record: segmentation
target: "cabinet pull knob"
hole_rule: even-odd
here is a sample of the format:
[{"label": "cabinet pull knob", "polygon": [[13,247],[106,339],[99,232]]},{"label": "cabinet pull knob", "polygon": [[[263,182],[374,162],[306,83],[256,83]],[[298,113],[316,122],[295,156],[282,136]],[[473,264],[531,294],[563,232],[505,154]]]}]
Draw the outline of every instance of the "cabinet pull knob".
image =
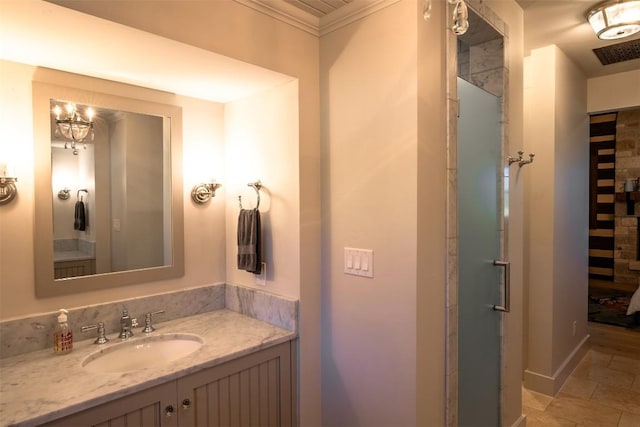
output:
[{"label": "cabinet pull knob", "polygon": [[183,409],[190,409],[191,404],[191,400],[188,398],[186,398],[182,401],[182,405]]},{"label": "cabinet pull knob", "polygon": [[167,417],[171,417],[173,415],[174,409],[173,405],[167,405],[165,409],[165,416]]}]

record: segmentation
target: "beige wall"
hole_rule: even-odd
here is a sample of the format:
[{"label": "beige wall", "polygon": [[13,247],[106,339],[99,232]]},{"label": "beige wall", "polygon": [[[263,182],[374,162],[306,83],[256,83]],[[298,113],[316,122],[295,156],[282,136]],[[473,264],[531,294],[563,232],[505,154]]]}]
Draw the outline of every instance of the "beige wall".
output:
[{"label": "beige wall", "polygon": [[[404,0],[362,20],[321,37],[321,70],[324,161],[323,165],[324,217],[328,225],[323,234],[323,422],[327,425],[410,425],[416,424],[416,350],[417,192],[417,109],[418,101],[417,25],[416,2]],[[374,253],[374,278],[367,278],[343,274],[343,247],[372,249]],[[432,199],[444,201],[444,185],[434,185]],[[437,123],[443,105],[442,101],[431,107]],[[432,238],[433,245],[445,248],[441,233]],[[442,357],[442,343],[433,345],[434,358]],[[442,386],[433,397],[443,393]],[[438,71],[439,63],[431,64]],[[432,265],[438,271],[442,266]]]},{"label": "beige wall", "polygon": [[556,45],[534,50],[526,61],[525,87],[525,149],[536,153],[535,162],[526,179],[526,231],[528,240],[526,281],[528,313],[525,384],[535,390],[551,394],[559,389],[576,355],[581,351],[586,336],[588,233],[588,127],[586,78]]},{"label": "beige wall", "polygon": [[[421,1],[400,1],[374,15],[321,37],[321,73],[323,128],[323,210],[328,228],[323,230],[323,421],[328,425],[445,425],[445,340],[446,216],[446,187],[445,76],[444,37],[446,33],[444,3],[435,1],[431,18],[426,23],[421,16]],[[504,421],[510,425],[520,418],[520,354],[522,283],[522,211],[522,181],[514,177],[509,241],[514,262],[514,318],[506,317],[505,332],[509,345],[505,347]],[[509,64],[511,81],[508,130],[514,150],[520,147],[522,127],[522,12],[515,2],[495,1],[488,5],[510,26]],[[343,251],[345,246],[373,249],[375,262],[373,280],[343,274]]]},{"label": "beige wall", "polygon": [[636,70],[600,77],[592,78],[587,81],[588,93],[587,111],[590,113],[602,112],[640,106],[640,74],[640,70]]},{"label": "beige wall", "polygon": [[[242,204],[245,209],[255,208],[257,201],[256,191],[246,184],[260,180],[263,186],[260,192],[260,207],[263,244],[263,260],[266,264],[267,290],[295,298],[300,297],[300,262],[298,250],[300,228],[291,225],[297,224],[300,216],[298,172],[299,144],[298,111],[298,89],[297,80],[225,105],[225,145],[227,170],[225,183],[226,199],[226,264],[227,280],[232,283],[256,287],[256,276],[243,270],[237,270],[237,247],[236,234],[239,209],[238,196],[242,196]],[[280,236],[291,236],[287,240]]]},{"label": "beige wall", "polygon": [[[422,4],[418,1],[414,6],[417,22],[417,114],[415,118],[417,129],[416,163],[417,185],[417,208],[415,222],[416,266],[415,309],[416,347],[415,384],[416,425],[446,425],[446,405],[445,378],[447,359],[445,348],[446,336],[446,290],[445,285],[447,277],[446,240],[446,197],[447,179],[445,169],[447,164],[446,121],[446,74],[456,70],[448,70],[445,61],[447,31],[445,22],[446,6],[443,2],[433,2],[432,17],[424,22],[420,13]],[[433,46],[441,46],[440,51]]]},{"label": "beige wall", "polygon": [[[554,253],[556,265],[554,272],[554,321],[557,325],[554,332],[553,363],[555,367],[559,367],[587,334],[587,309],[584,303],[587,299],[588,279],[588,211],[589,153],[589,121],[585,109],[586,99],[586,80],[580,69],[562,52],[558,51],[556,66],[556,124],[555,128],[556,176],[554,199]],[[573,335],[573,324],[576,320],[576,333]]]}]

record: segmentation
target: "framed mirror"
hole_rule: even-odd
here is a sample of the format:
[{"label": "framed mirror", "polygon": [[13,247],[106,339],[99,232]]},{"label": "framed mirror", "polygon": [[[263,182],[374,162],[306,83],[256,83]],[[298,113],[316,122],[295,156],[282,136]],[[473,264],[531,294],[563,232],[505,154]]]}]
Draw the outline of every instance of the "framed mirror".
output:
[{"label": "framed mirror", "polygon": [[34,251],[36,296],[45,297],[179,277],[184,274],[183,216],[181,168],[181,148],[182,120],[180,107],[33,81],[33,98],[36,176],[35,181],[35,220]]}]

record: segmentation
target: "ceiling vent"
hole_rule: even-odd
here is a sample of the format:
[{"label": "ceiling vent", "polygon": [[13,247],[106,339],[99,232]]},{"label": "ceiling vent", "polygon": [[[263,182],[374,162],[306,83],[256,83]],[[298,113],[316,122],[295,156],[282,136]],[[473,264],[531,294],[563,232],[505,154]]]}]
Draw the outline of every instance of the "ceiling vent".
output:
[{"label": "ceiling vent", "polygon": [[607,65],[632,60],[640,58],[640,39],[633,40],[624,42],[599,48],[593,49],[593,51],[603,65]]}]

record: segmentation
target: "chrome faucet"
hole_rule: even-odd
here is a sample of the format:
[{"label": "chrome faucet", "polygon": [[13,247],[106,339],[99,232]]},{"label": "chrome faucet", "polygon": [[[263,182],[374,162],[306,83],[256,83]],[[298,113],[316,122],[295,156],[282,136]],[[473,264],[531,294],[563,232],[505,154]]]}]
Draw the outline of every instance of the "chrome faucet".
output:
[{"label": "chrome faucet", "polygon": [[137,319],[129,317],[128,311],[124,308],[122,316],[120,320],[121,329],[120,333],[118,337],[121,339],[126,339],[133,336],[133,328],[138,326]]}]

